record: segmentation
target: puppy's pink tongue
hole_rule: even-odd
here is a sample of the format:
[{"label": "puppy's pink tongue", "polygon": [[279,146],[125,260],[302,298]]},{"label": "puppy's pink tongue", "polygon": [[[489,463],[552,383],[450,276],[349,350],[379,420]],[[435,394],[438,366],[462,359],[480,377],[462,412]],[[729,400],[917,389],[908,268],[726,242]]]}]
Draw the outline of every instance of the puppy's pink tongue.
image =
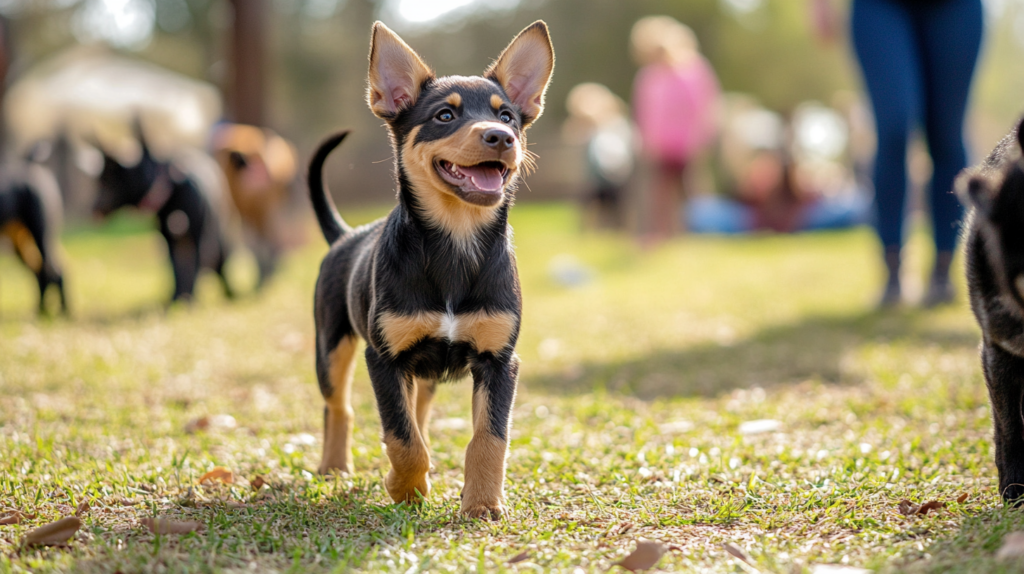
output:
[{"label": "puppy's pink tongue", "polygon": [[458,170],[470,178],[474,186],[479,190],[492,192],[500,190],[503,182],[501,170],[495,167],[475,166],[459,166]]}]

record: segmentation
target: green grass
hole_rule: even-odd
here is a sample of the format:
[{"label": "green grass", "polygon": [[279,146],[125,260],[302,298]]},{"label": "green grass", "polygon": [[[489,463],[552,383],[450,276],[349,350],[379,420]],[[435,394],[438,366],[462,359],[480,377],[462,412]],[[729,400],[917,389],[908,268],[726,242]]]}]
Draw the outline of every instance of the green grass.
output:
[{"label": "green grass", "polygon": [[[513,210],[526,313],[518,350],[523,362],[507,475],[508,517],[496,523],[461,519],[457,513],[470,410],[467,382],[442,387],[434,408],[432,496],[420,509],[391,505],[381,483],[387,467],[365,366],[356,372],[356,475],[342,478],[318,477],[322,408],[313,370],[312,287],[325,246],[312,229],[309,246],[291,255],[266,293],[225,303],[213,278],[204,277],[195,306],[163,310],[171,278],[160,239],[129,219],[110,232],[77,230],[66,235],[67,273],[74,319],[34,319],[34,280],[8,253],[0,256],[0,505],[35,515],[21,524],[0,527],[0,572],[180,572],[237,571],[322,572],[605,571],[644,538],[672,546],[657,567],[670,571],[749,572],[722,548],[726,541],[743,549],[763,572],[811,572],[815,564],[843,564],[884,571],[1015,572],[1021,565],[994,561],[1005,533],[1024,528],[1024,515],[1003,508],[997,496],[988,402],[977,356],[978,331],[964,303],[939,311],[871,312],[880,279],[872,236],[866,230],[787,237],[685,238],[646,252],[619,235],[581,233],[571,206],[524,204]],[[24,549],[17,545],[28,530],[70,514],[84,500],[92,506],[70,548]],[[139,522],[155,514],[204,522],[202,533],[153,536]],[[551,269],[570,259],[590,270],[590,281],[571,288],[554,281]],[[896,506],[903,499],[949,501],[945,510],[909,519]],[[231,486],[198,486],[197,479],[216,464],[231,469],[240,479]],[[233,416],[238,426],[186,433],[188,422],[219,413]],[[742,434],[740,424],[762,418],[780,421],[775,432]],[[911,248],[912,275],[924,268],[929,253],[917,236]],[[252,282],[252,263],[240,257],[232,271],[238,283]],[[270,483],[255,493],[247,483],[258,475]],[[530,558],[513,566],[506,561],[524,550]]]}]

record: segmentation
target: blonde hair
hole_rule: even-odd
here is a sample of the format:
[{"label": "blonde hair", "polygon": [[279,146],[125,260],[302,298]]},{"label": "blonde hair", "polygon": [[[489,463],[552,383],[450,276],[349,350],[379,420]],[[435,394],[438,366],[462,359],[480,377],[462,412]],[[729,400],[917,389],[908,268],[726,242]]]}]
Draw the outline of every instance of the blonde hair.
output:
[{"label": "blonde hair", "polygon": [[641,66],[656,63],[679,64],[700,50],[696,36],[690,27],[669,16],[660,15],[644,17],[637,21],[632,28],[630,38],[631,47],[634,59]]}]

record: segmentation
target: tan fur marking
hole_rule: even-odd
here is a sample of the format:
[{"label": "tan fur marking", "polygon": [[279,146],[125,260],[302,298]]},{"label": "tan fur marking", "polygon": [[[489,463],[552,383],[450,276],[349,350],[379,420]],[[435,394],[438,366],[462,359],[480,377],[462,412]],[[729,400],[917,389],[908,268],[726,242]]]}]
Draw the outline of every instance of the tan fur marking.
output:
[{"label": "tan fur marking", "polygon": [[457,108],[461,106],[462,102],[462,96],[458,93],[451,93],[446,99],[446,103],[452,106]]},{"label": "tan fur marking", "polygon": [[489,313],[481,311],[458,316],[458,340],[470,342],[478,352],[490,351],[497,352],[504,348],[511,340],[517,325],[517,318],[515,314],[505,312]]},{"label": "tan fur marking", "polygon": [[333,389],[331,395],[325,398],[326,410],[324,445],[322,461],[318,471],[322,474],[335,472],[348,473],[353,471],[351,445],[354,423],[351,401],[351,387],[356,365],[357,349],[356,339],[352,336],[343,337],[337,346],[328,356],[329,369],[328,374]]},{"label": "tan fur marking", "polygon": [[504,513],[503,502],[503,486],[505,471],[505,458],[508,446],[506,442],[493,435],[490,431],[489,398],[486,391],[481,389],[473,394],[473,418],[474,434],[467,448],[465,463],[465,484],[462,491],[462,514],[475,518],[498,518]]},{"label": "tan fur marking", "polygon": [[38,274],[42,270],[43,264],[43,260],[41,252],[35,241],[30,231],[20,222],[15,221],[7,224],[2,230],[3,234],[9,237],[18,256],[29,269]]},{"label": "tan fur marking", "polygon": [[490,101],[491,106],[496,110],[500,109],[503,103],[501,97],[496,94],[492,94]]},{"label": "tan fur marking", "polygon": [[472,247],[476,231],[495,217],[500,201],[496,206],[484,207],[471,204],[459,198],[436,172],[434,161],[441,159],[460,165],[471,166],[487,161],[502,161],[514,175],[523,159],[523,151],[519,142],[511,149],[499,154],[483,145],[481,132],[496,125],[505,126],[496,122],[478,122],[464,127],[448,138],[428,142],[414,143],[420,129],[418,126],[411,131],[403,146],[402,166],[414,189],[425,216],[432,225],[449,233],[460,246],[467,250]]},{"label": "tan fur marking", "polygon": [[435,389],[435,382],[416,378],[415,380],[416,396],[416,419],[422,439],[429,448],[429,423],[431,412],[431,405],[434,397]]},{"label": "tan fur marking", "polygon": [[439,330],[442,314],[433,312],[422,312],[411,315],[398,315],[391,312],[383,312],[377,321],[382,332],[390,354],[394,356],[410,347],[411,345],[427,336],[435,334]]}]

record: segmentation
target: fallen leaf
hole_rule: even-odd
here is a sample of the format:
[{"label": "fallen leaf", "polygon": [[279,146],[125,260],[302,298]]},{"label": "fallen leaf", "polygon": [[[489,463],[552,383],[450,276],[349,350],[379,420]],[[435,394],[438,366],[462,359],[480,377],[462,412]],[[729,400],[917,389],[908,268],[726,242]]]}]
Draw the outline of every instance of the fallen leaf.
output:
[{"label": "fallen leaf", "polygon": [[22,513],[16,511],[0,518],[0,525],[6,525],[19,524],[23,517]]},{"label": "fallen leaf", "polygon": [[635,550],[616,564],[630,571],[634,572],[649,569],[656,565],[666,551],[665,546],[658,542],[646,541],[641,540],[637,542],[637,546]]},{"label": "fallen leaf", "polygon": [[144,518],[140,521],[148,530],[154,534],[182,534],[199,531],[203,528],[203,524],[195,521],[180,521],[159,517],[157,518]]},{"label": "fallen leaf", "polygon": [[223,467],[217,466],[206,473],[199,479],[199,483],[201,484],[207,481],[218,481],[225,484],[231,484],[234,480],[233,473],[229,470]]},{"label": "fallen leaf", "polygon": [[206,415],[197,419],[192,420],[185,425],[185,432],[189,434],[193,434],[198,431],[207,429],[210,425],[210,419]]},{"label": "fallen leaf", "polygon": [[724,548],[731,555],[745,563],[750,564],[750,560],[746,553],[740,548],[728,542],[722,544]]},{"label": "fallen leaf", "polygon": [[509,564],[515,564],[527,560],[530,556],[529,552],[524,551],[511,558],[506,562]]},{"label": "fallen leaf", "polygon": [[82,526],[82,522],[78,517],[70,516],[32,530],[26,534],[23,540],[23,545],[39,545],[48,546],[59,545],[67,543]]},{"label": "fallen leaf", "polygon": [[1024,532],[1018,531],[1007,534],[1003,540],[1003,544],[996,554],[996,559],[1000,561],[1011,559],[1018,559],[1024,557]]},{"label": "fallen leaf", "polygon": [[88,502],[83,502],[78,505],[75,514],[76,517],[81,517],[85,515],[91,508]]},{"label": "fallen leaf", "polygon": [[923,503],[917,510],[915,514],[923,515],[927,514],[930,510],[936,510],[945,507],[945,502],[941,502],[934,500]]},{"label": "fallen leaf", "polygon": [[900,514],[907,516],[915,514],[920,507],[920,506],[913,503],[908,500],[904,499],[899,502],[898,507]]},{"label": "fallen leaf", "polygon": [[251,486],[254,491],[260,490],[266,483],[262,476],[257,475],[250,483]]},{"label": "fallen leaf", "polygon": [[969,494],[965,492],[958,496],[956,500],[957,503],[962,504],[969,498]]}]

